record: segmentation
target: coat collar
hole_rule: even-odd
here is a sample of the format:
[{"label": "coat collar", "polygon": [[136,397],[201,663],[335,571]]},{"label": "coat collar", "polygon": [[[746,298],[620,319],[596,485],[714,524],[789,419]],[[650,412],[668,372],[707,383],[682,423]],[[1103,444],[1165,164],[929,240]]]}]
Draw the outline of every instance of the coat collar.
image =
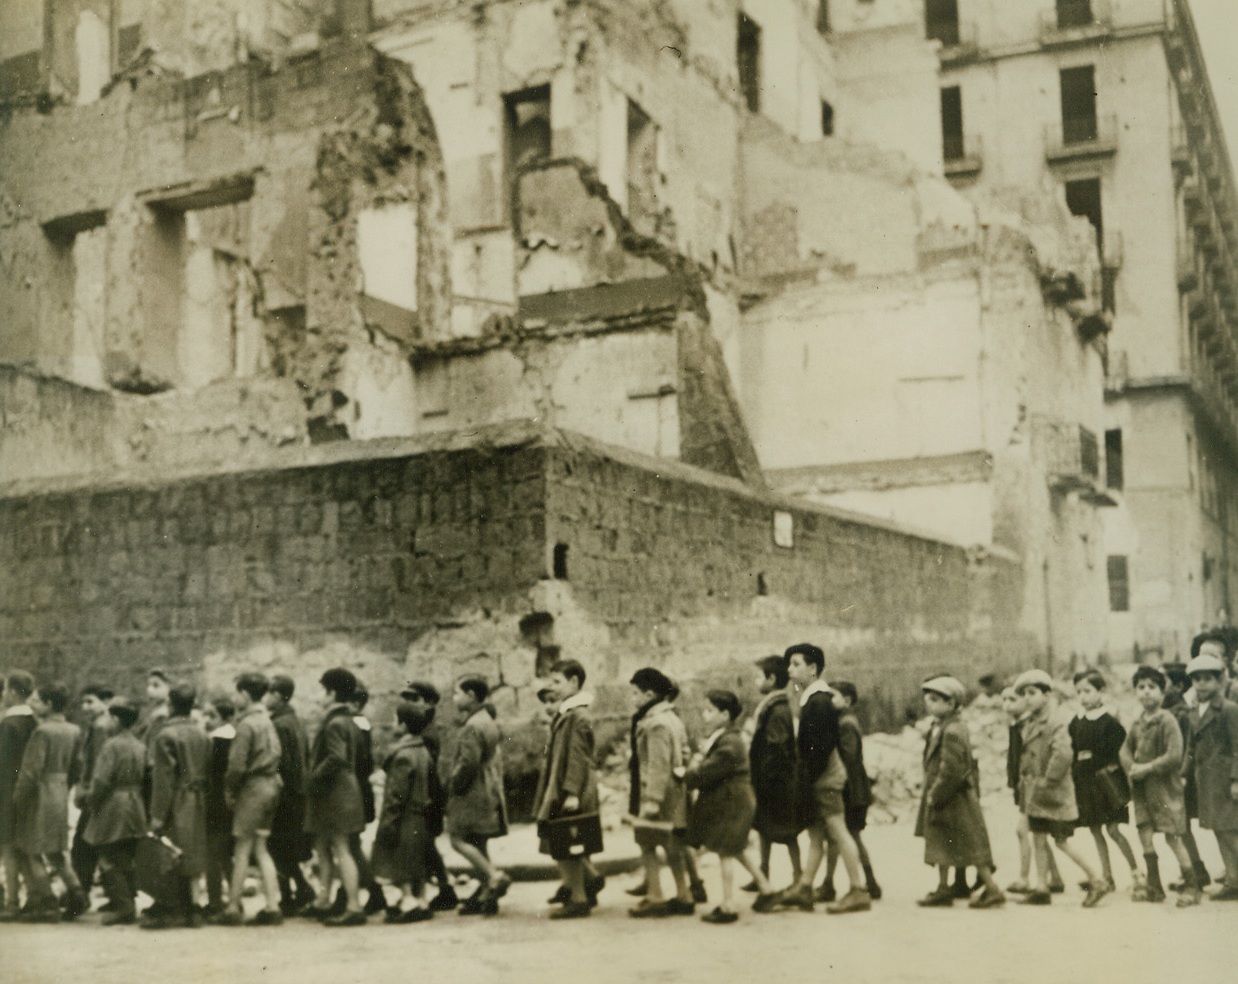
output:
[{"label": "coat collar", "polygon": [[19,704],[11,707],[4,713],[3,717],[33,717],[33,711],[27,704]]},{"label": "coat collar", "polygon": [[657,717],[661,717],[675,714],[674,709],[672,705],[664,700],[661,700],[649,707],[643,719],[647,721]]},{"label": "coat collar", "polygon": [[806,704],[810,697],[817,693],[823,693],[830,696],[833,692],[826,682],[823,679],[819,678],[810,683],[800,694],[799,699],[799,705],[802,709]]},{"label": "coat collar", "polygon": [[1205,704],[1198,705],[1202,708],[1202,714],[1198,711],[1191,716],[1194,732],[1199,732],[1219,716],[1225,700],[1223,692],[1219,692]]},{"label": "coat collar", "polygon": [[593,694],[581,691],[563,700],[560,704],[557,710],[557,716],[561,717],[568,712],[577,708],[585,708],[590,706],[593,701]]}]

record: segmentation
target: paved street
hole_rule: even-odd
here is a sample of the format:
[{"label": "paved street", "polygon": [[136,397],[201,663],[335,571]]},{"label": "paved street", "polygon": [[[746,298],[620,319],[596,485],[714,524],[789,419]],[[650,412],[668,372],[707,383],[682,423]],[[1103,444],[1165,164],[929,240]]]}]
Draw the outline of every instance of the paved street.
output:
[{"label": "paved street", "polygon": [[[933,880],[906,823],[873,828],[869,843],[887,894],[872,913],[841,917],[818,912],[757,916],[747,912],[736,926],[715,927],[687,918],[651,923],[633,921],[625,913],[632,876],[612,878],[594,918],[557,924],[544,919],[547,883],[515,884],[498,919],[464,919],[449,914],[424,925],[332,931],[300,921],[272,930],[218,928],[152,933],[133,928],[102,930],[93,916],[77,926],[0,926],[0,980],[7,984],[78,980],[104,984],[151,980],[206,981],[261,980],[279,984],[417,979],[474,982],[637,981],[713,984],[777,975],[780,980],[834,979],[849,982],[936,982],[1000,984],[1004,982],[1160,982],[1211,973],[1214,979],[1228,979],[1234,968],[1238,904],[1207,903],[1192,911],[1130,902],[1125,892],[1127,878],[1119,874],[1120,892],[1092,912],[1080,909],[1082,893],[1072,889],[1046,910],[1010,904],[1003,911],[971,912],[961,903],[951,910],[922,910],[913,904]],[[1017,863],[1010,809],[1001,803],[989,811],[1004,885]],[[716,889],[716,867],[707,863],[702,871],[712,894]],[[1209,842],[1204,853],[1215,872],[1220,866]]]}]

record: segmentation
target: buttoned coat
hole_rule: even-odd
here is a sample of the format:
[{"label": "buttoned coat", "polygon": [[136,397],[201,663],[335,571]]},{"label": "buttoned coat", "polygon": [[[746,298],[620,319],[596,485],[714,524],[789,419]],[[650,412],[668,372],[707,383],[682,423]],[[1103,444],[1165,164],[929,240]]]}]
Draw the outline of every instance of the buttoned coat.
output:
[{"label": "buttoned coat", "polygon": [[959,867],[992,865],[991,847],[979,799],[978,767],[972,752],[967,727],[955,711],[930,732],[924,752],[924,786],[914,835],[925,838],[925,863],[933,866],[944,865]]},{"label": "buttoned coat", "polygon": [[653,803],[657,805],[656,816],[644,819],[664,829],[686,829],[688,819],[686,786],[675,774],[675,769],[686,769],[689,757],[689,746],[685,726],[670,704],[663,701],[653,705],[637,723],[635,738],[636,754],[639,762],[640,804]]},{"label": "buttoned coat", "polygon": [[150,821],[182,851],[180,873],[189,878],[205,872],[207,851],[206,836],[206,789],[211,750],[210,740],[199,725],[184,715],[167,718],[159,729],[152,744],[150,769],[151,781]]},{"label": "buttoned coat", "polygon": [[1186,833],[1188,828],[1183,795],[1183,784],[1180,774],[1183,767],[1183,741],[1179,723],[1170,711],[1158,708],[1133,720],[1120,751],[1120,761],[1128,776],[1133,765],[1147,766],[1149,772],[1131,783],[1136,825],[1151,824],[1155,831],[1176,834]]},{"label": "buttoned coat", "polygon": [[45,854],[62,852],[68,849],[68,822],[69,790],[76,782],[80,760],[82,737],[80,728],[66,721],[62,714],[53,714],[41,722],[32,733],[25,750],[15,792],[15,807],[17,818],[15,844],[28,854]]},{"label": "buttoned coat", "polygon": [[13,843],[16,835],[16,818],[14,797],[25,749],[38,723],[37,719],[25,708],[20,708],[28,713],[8,713],[0,717],[0,848]]},{"label": "buttoned coat", "polygon": [[1073,748],[1069,732],[1069,717],[1051,703],[1047,703],[1040,711],[1024,720],[1021,731],[1020,780],[1019,803],[1026,816],[1052,820],[1074,822],[1078,815],[1072,776]]},{"label": "buttoned coat", "polygon": [[1231,796],[1231,784],[1238,781],[1238,704],[1218,696],[1211,700],[1202,716],[1197,711],[1190,716],[1192,733],[1186,767],[1192,770],[1195,777],[1201,827],[1217,831],[1238,831],[1238,802]]},{"label": "buttoned coat", "polygon": [[357,776],[358,731],[352,719],[351,709],[344,704],[333,704],[328,710],[313,742],[308,763],[305,831],[318,836],[334,836],[360,833],[365,827],[362,798]]},{"label": "buttoned coat", "polygon": [[309,856],[309,840],[304,831],[306,807],[306,774],[309,751],[308,738],[303,724],[291,706],[284,704],[271,712],[271,720],[280,741],[280,755],[279,772],[282,784],[273,822],[270,843],[277,851],[305,861]]},{"label": "buttoned coat", "polygon": [[508,827],[499,727],[484,707],[472,714],[456,734],[448,775],[447,828],[452,834],[491,837],[506,835]]},{"label": "buttoned coat", "polygon": [[685,778],[688,788],[697,790],[697,797],[690,807],[687,839],[692,846],[712,851],[724,856],[736,856],[742,853],[747,844],[756,805],[749,774],[749,763],[740,731],[736,726],[730,726],[714,739],[697,763],[688,768]]},{"label": "buttoned coat", "polygon": [[379,813],[372,856],[374,875],[397,884],[411,883],[415,888],[423,883],[427,875],[427,861],[432,839],[427,814],[433,809],[436,783],[432,777],[434,762],[422,737],[405,734],[394,746],[384,765],[385,777],[382,807]]},{"label": "buttoned coat", "polygon": [[577,813],[592,813],[598,811],[598,793],[592,721],[587,706],[581,704],[560,713],[552,721],[548,747],[535,794],[534,819],[539,822],[563,816],[562,803],[568,796],[579,798]]},{"label": "buttoned coat", "polygon": [[93,775],[87,793],[87,803],[90,813],[84,836],[88,843],[99,846],[141,837],[147,831],[147,819],[142,794],[142,785],[146,770],[146,746],[131,731],[126,730],[113,735],[104,743],[94,766]]},{"label": "buttoned coat", "polygon": [[750,777],[756,800],[756,810],[752,826],[764,837],[773,842],[785,842],[796,837],[801,829],[796,812],[796,740],[790,703],[786,691],[777,691],[760,704],[754,719],[754,726],[749,753]]}]

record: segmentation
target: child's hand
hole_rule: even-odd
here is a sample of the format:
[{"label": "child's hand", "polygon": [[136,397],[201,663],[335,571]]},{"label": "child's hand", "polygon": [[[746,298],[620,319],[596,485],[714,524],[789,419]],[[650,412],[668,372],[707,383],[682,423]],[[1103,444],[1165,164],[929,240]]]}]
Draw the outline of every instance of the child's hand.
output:
[{"label": "child's hand", "polygon": [[569,795],[563,801],[562,808],[565,813],[573,813],[578,811],[580,807],[580,798],[574,795]]}]

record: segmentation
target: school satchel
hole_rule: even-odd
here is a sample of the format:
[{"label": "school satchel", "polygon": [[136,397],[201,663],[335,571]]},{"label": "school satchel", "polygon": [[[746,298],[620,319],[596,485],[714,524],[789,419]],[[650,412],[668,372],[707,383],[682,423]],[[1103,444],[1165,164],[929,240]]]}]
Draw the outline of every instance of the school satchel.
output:
[{"label": "school satchel", "polygon": [[154,898],[165,898],[169,889],[169,884],[180,869],[182,851],[166,838],[149,834],[139,840],[135,850],[134,866],[135,884],[137,889]]},{"label": "school satchel", "polygon": [[1120,810],[1128,804],[1131,798],[1129,783],[1124,772],[1119,765],[1110,765],[1098,771],[1095,776],[1099,796],[1105,808],[1105,813],[1112,813]]},{"label": "school satchel", "polygon": [[602,830],[599,813],[594,812],[568,815],[539,822],[539,836],[545,839],[552,858],[580,857],[600,853],[603,849]]}]

